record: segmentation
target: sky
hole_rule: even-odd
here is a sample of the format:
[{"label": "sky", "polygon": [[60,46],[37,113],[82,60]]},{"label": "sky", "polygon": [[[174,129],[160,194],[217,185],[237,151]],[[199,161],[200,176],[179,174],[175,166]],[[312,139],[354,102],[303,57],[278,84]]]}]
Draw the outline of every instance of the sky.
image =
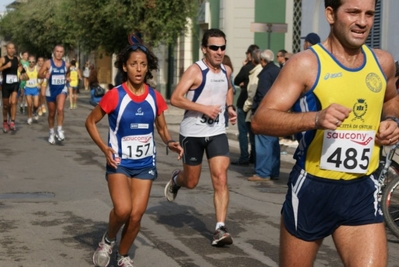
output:
[{"label": "sky", "polygon": [[0,11],[1,13],[5,11],[6,10],[5,6],[15,1],[13,0],[0,0]]}]

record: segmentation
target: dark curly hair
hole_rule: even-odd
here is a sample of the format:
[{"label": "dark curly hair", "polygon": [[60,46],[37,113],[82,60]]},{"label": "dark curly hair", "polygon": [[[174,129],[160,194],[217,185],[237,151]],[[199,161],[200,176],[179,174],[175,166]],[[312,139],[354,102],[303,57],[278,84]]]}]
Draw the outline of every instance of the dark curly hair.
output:
[{"label": "dark curly hair", "polygon": [[[330,6],[334,11],[334,12],[343,4],[342,1],[343,0],[327,0],[323,1],[325,2],[325,8],[329,7]],[[375,0],[375,6],[376,6],[379,0]]]},{"label": "dark curly hair", "polygon": [[148,66],[148,70],[144,79],[144,83],[148,79],[152,79],[153,77],[152,73],[150,73],[154,70],[158,70],[158,59],[149,48],[143,45],[138,45],[134,44],[136,45],[130,45],[126,47],[117,55],[117,59],[114,65],[119,71],[122,75],[122,82],[126,82],[127,80],[127,74],[123,69],[124,64],[125,66],[132,52],[138,51],[139,50],[146,54],[147,58]]},{"label": "dark curly hair", "polygon": [[203,35],[202,41],[201,43],[202,47],[207,47],[208,45],[208,39],[211,37],[223,37],[226,43],[226,36],[224,32],[219,29],[209,29],[205,31]]}]

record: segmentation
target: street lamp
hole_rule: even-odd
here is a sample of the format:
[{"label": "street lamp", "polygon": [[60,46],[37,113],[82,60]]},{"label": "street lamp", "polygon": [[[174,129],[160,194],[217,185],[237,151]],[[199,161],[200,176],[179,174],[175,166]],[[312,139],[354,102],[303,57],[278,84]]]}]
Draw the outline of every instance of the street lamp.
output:
[{"label": "street lamp", "polygon": [[271,34],[272,32],[277,33],[286,33],[288,27],[286,23],[257,23],[253,22],[250,24],[250,28],[251,32],[267,32],[268,36],[268,47],[266,48],[270,49],[271,38]]}]

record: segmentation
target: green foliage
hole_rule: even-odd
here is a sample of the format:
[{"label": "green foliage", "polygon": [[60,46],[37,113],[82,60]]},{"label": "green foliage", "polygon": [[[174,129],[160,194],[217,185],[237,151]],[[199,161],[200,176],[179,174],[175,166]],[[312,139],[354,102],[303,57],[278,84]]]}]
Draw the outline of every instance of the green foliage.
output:
[{"label": "green foliage", "polygon": [[67,49],[73,49],[79,46],[89,51],[100,48],[108,53],[116,52],[128,44],[127,37],[129,33],[140,31],[143,36],[144,42],[151,45],[175,43],[176,37],[185,32],[187,25],[187,18],[194,18],[197,6],[196,1],[189,0],[57,0],[30,0],[25,4],[21,4],[0,19],[0,34],[8,40],[13,41],[19,48],[34,51],[38,55],[48,55],[56,44],[62,43]]}]

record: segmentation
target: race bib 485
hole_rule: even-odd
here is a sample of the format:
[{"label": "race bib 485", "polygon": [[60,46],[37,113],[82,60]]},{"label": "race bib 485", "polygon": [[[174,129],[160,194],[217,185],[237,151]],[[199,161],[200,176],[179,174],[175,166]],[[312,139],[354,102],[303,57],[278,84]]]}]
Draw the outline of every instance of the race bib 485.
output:
[{"label": "race bib 485", "polygon": [[328,170],[353,173],[367,173],[374,145],[375,131],[365,131],[343,130],[325,130],[324,133],[323,140],[322,153],[320,161],[320,168]]}]

